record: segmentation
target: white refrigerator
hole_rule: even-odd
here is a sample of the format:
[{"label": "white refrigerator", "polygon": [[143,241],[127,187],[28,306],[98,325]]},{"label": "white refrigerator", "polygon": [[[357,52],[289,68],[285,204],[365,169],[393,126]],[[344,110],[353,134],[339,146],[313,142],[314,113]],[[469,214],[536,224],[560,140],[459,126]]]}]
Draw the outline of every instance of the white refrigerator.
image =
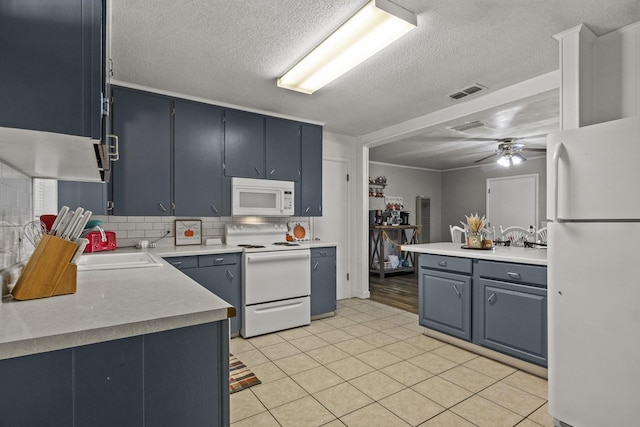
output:
[{"label": "white refrigerator", "polygon": [[633,117],[548,135],[547,176],[548,242],[549,411],[556,425],[565,427],[640,426],[640,117]]}]

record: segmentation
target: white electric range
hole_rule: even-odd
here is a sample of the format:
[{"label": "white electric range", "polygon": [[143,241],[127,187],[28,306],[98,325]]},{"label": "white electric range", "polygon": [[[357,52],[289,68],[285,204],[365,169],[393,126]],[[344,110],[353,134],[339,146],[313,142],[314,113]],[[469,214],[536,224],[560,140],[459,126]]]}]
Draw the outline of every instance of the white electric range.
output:
[{"label": "white electric range", "polygon": [[310,320],[310,279],[311,275],[310,256],[310,245],[303,242],[286,242],[287,227],[283,224],[227,224],[225,228],[226,245],[237,245],[243,247],[242,265],[243,323],[240,333],[245,338],[309,324]]}]

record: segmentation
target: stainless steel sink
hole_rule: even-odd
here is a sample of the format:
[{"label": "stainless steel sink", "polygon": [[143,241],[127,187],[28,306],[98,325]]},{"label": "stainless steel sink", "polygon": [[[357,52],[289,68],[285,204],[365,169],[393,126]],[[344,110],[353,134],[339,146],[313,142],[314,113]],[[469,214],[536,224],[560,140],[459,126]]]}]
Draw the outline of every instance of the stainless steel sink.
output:
[{"label": "stainless steel sink", "polygon": [[79,271],[94,270],[117,269],[139,268],[150,267],[157,267],[162,265],[162,262],[154,255],[142,252],[138,253],[111,253],[102,252],[94,254],[86,254],[81,256],[77,263]]}]

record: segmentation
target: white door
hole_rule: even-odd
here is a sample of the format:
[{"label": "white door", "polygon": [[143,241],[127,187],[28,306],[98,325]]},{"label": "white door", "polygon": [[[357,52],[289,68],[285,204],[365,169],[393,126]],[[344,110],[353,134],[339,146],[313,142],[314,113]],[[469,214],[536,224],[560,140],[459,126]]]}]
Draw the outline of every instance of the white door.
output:
[{"label": "white door", "polygon": [[519,226],[528,229],[529,226],[539,226],[537,219],[538,209],[538,174],[526,175],[487,179],[487,197],[486,202],[487,218],[491,227],[495,226],[496,236],[498,236],[500,227]]},{"label": "white door", "polygon": [[341,160],[323,159],[323,216],[314,218],[314,225],[313,236],[327,242],[337,243],[337,299],[351,298],[351,288],[347,280],[349,252],[349,234],[351,213],[349,207],[347,173],[348,175],[348,165],[346,161]]}]

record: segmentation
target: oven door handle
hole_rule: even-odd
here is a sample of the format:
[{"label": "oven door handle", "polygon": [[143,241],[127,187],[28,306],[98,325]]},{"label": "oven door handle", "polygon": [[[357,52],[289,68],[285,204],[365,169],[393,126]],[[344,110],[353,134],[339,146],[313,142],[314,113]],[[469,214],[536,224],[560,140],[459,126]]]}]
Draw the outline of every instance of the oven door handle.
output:
[{"label": "oven door handle", "polygon": [[307,252],[293,254],[289,253],[266,255],[247,255],[247,261],[252,263],[267,262],[278,260],[280,261],[285,260],[306,259],[310,258],[310,254],[311,253]]}]

